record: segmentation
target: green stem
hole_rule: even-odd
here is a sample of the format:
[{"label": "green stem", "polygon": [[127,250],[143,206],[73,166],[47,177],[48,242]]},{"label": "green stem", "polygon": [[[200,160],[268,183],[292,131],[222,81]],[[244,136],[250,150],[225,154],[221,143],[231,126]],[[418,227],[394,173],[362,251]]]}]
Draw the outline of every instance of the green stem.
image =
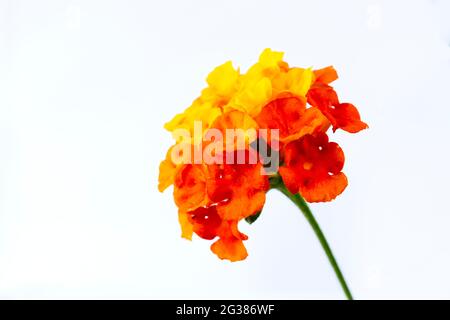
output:
[{"label": "green stem", "polygon": [[337,277],[344,292],[348,300],[353,300],[352,295],[343,275],[333,254],[331,249],[321,229],[313,215],[307,203],[300,194],[293,194],[289,192],[289,191],[281,180],[282,179],[277,179],[274,181],[270,181],[273,188],[277,189],[289,198],[302,212],[314,231],[320,242]]}]

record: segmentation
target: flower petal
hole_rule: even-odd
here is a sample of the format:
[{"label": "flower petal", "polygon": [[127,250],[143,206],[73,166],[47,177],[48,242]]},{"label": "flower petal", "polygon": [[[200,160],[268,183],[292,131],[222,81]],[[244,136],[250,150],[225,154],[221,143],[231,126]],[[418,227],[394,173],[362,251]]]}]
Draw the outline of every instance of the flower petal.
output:
[{"label": "flower petal", "polygon": [[327,84],[317,83],[319,84],[314,84],[307,94],[308,103],[313,106],[318,108],[329,120],[333,127],[333,131],[335,131],[339,128],[351,133],[356,133],[368,127],[367,124],[362,121],[359,113],[354,105],[347,103],[340,103],[337,95],[333,88]]},{"label": "flower petal", "polygon": [[248,255],[247,251],[244,245],[242,240],[234,238],[229,238],[223,239],[219,239],[211,245],[211,249],[221,260],[225,259],[229,260],[233,262],[244,260]]},{"label": "flower petal", "polygon": [[182,233],[182,238],[184,238],[188,240],[191,240],[192,239],[193,229],[193,225],[189,222],[188,215],[185,211],[183,211],[179,210],[178,218]]},{"label": "flower petal", "polygon": [[[249,151],[245,151],[245,164],[240,164],[236,163],[232,164],[212,165],[208,165],[207,191],[209,199],[213,202],[217,204],[217,211],[220,217],[225,220],[239,220],[247,217],[261,210],[265,202],[265,194],[269,187],[268,178],[266,175],[261,175],[262,169],[262,165],[258,162],[255,164],[248,164],[249,155]],[[234,151],[234,159],[237,159],[239,151]]]},{"label": "flower petal", "polygon": [[350,133],[356,133],[364,129],[368,128],[368,125],[360,119],[360,115],[357,109],[353,104],[347,103],[340,103],[333,108],[329,112],[335,120],[335,124],[333,127],[334,132],[338,127]]},{"label": "flower petal", "polygon": [[193,210],[203,205],[207,202],[206,187],[206,179],[201,165],[196,165],[188,164],[183,166],[176,174],[174,184],[174,200],[177,206],[182,210],[188,211],[189,210]]},{"label": "flower petal", "polygon": [[338,76],[336,71],[333,66],[329,66],[321,69],[315,70],[314,71],[315,81],[321,83],[328,84],[338,79]]},{"label": "flower petal", "polygon": [[200,207],[188,213],[188,218],[193,227],[193,231],[199,236],[204,239],[210,240],[215,238],[218,234],[218,230],[222,223],[221,219],[217,213],[216,206],[210,206],[206,207]]},{"label": "flower petal", "polygon": [[[255,120],[246,113],[236,110],[231,110],[223,114],[216,119],[209,130],[214,129],[220,130],[222,137],[222,142],[223,150],[229,145],[228,147],[232,145],[234,150],[241,148],[248,148],[251,143],[257,138],[257,134],[256,129],[258,129],[258,125]],[[228,129],[232,129],[235,134],[238,135],[243,134],[242,138],[238,136],[239,139],[234,139],[231,141],[228,140],[227,131]],[[240,142],[243,145],[239,145]]]},{"label": "flower petal", "polygon": [[176,175],[177,167],[172,161],[171,158],[171,152],[173,147],[170,147],[166,155],[166,157],[160,164],[159,168],[158,189],[161,193],[162,192],[168,187],[173,184],[175,175]]},{"label": "flower petal", "polygon": [[261,128],[272,129],[278,129],[280,141],[286,143],[290,141],[295,140],[306,134],[311,134],[317,131],[326,131],[329,126],[329,122],[325,116],[316,108],[312,108],[306,109],[306,99],[301,97],[288,96],[276,99],[272,101],[264,107],[259,115],[255,118],[258,124]]},{"label": "flower petal", "polygon": [[272,95],[272,85],[268,77],[258,77],[249,79],[246,77],[242,86],[240,90],[236,94],[224,110],[227,111],[231,109],[239,110],[247,113],[251,116],[256,116],[271,97]]},{"label": "flower petal", "polygon": [[239,71],[233,68],[232,62],[229,61],[217,67],[209,74],[207,78],[207,82],[209,86],[216,94],[220,96],[227,97],[233,94],[236,89],[238,78],[239,80]]}]

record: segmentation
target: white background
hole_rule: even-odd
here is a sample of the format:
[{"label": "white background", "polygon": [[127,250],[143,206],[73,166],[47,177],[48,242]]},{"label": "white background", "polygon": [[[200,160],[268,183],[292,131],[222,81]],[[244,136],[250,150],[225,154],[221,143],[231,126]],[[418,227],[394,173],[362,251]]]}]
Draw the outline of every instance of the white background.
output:
[{"label": "white background", "polygon": [[171,143],[170,133],[163,131],[162,124],[189,105],[203,87],[206,75],[214,67],[230,59],[245,70],[266,47],[287,52],[285,58],[291,65],[321,67],[333,64],[341,75],[335,85],[342,99],[355,103],[371,128],[356,135],[337,133],[330,138],[341,143],[347,158],[345,169],[351,184],[335,202],[311,206],[331,244],[356,298],[450,298],[450,248],[449,169],[450,7],[448,1],[210,1],[152,1],[0,0],[0,298],[343,298],[342,292],[315,236],[298,210],[277,192],[270,192],[261,218],[253,226],[241,225],[250,238],[246,243],[250,255],[246,261],[234,264],[217,259],[209,250],[209,242],[197,239],[192,242],[182,240],[170,189],[161,195],[157,190],[158,165]]}]

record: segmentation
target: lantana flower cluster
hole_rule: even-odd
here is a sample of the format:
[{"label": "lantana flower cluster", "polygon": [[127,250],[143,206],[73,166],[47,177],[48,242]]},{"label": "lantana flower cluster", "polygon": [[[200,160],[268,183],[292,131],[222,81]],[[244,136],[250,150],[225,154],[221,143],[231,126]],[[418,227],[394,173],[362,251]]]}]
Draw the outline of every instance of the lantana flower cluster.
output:
[{"label": "lantana flower cluster", "polygon": [[[346,175],[342,171],[345,160],[344,154],[338,143],[330,142],[327,132],[340,129],[350,133],[355,133],[367,128],[367,124],[363,122],[357,109],[353,104],[340,101],[336,92],[330,84],[339,77],[332,66],[319,69],[291,67],[283,59],[283,53],[265,49],[257,62],[244,73],[234,67],[230,61],[215,68],[207,77],[207,86],[188,108],[164,125],[167,130],[173,132],[179,129],[192,133],[193,140],[177,141],[169,150],[165,159],[161,162],[158,187],[161,192],[173,184],[174,201],[178,208],[178,217],[184,239],[191,239],[194,233],[205,240],[215,240],[210,248],[219,258],[237,261],[247,258],[247,251],[243,242],[248,237],[238,230],[240,220],[258,216],[263,208],[270,185],[269,180],[274,175],[279,176],[288,190],[293,194],[299,193],[307,202],[324,202],[333,200],[344,191],[348,183]],[[265,173],[263,163],[229,163],[223,162],[178,163],[172,159],[172,152],[177,143],[188,143],[193,151],[207,147],[208,143],[198,146],[195,141],[203,141],[210,129],[224,130],[229,129],[279,129],[276,144],[269,135],[264,142],[279,155],[280,166],[276,172]],[[249,137],[244,146],[231,150],[225,150],[214,156],[226,158],[231,153],[244,152],[246,157],[258,156],[258,150],[252,147],[257,137]],[[194,122],[202,123],[201,137],[195,137]]]}]

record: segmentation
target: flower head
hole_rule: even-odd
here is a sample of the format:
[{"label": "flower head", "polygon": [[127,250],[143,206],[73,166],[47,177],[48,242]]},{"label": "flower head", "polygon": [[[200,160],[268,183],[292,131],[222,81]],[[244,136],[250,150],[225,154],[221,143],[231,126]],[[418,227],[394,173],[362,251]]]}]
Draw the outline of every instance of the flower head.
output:
[{"label": "flower head", "polygon": [[[166,124],[165,128],[173,133],[176,138],[176,144],[170,148],[160,166],[159,191],[173,185],[174,200],[178,208],[178,216],[184,238],[191,239],[193,234],[207,240],[215,240],[210,248],[219,258],[237,261],[247,258],[247,252],[243,243],[248,237],[238,230],[238,222],[258,216],[263,208],[272,177],[280,176],[286,187],[293,194],[299,193],[307,202],[324,202],[333,200],[347,188],[347,178],[342,171],[345,160],[344,153],[337,143],[330,142],[327,133],[329,128],[355,133],[366,128],[367,124],[362,121],[359,112],[353,104],[340,102],[336,92],[329,84],[338,78],[334,67],[319,69],[291,67],[283,60],[283,53],[265,49],[257,62],[244,73],[234,68],[231,62],[227,62],[214,69],[207,78],[207,86],[188,108]],[[182,150],[183,156],[184,162],[174,161],[174,155]],[[273,170],[267,169],[273,162],[281,165]],[[243,136],[231,135],[229,131],[241,132]],[[184,135],[177,135],[177,130],[183,130]]]}]

